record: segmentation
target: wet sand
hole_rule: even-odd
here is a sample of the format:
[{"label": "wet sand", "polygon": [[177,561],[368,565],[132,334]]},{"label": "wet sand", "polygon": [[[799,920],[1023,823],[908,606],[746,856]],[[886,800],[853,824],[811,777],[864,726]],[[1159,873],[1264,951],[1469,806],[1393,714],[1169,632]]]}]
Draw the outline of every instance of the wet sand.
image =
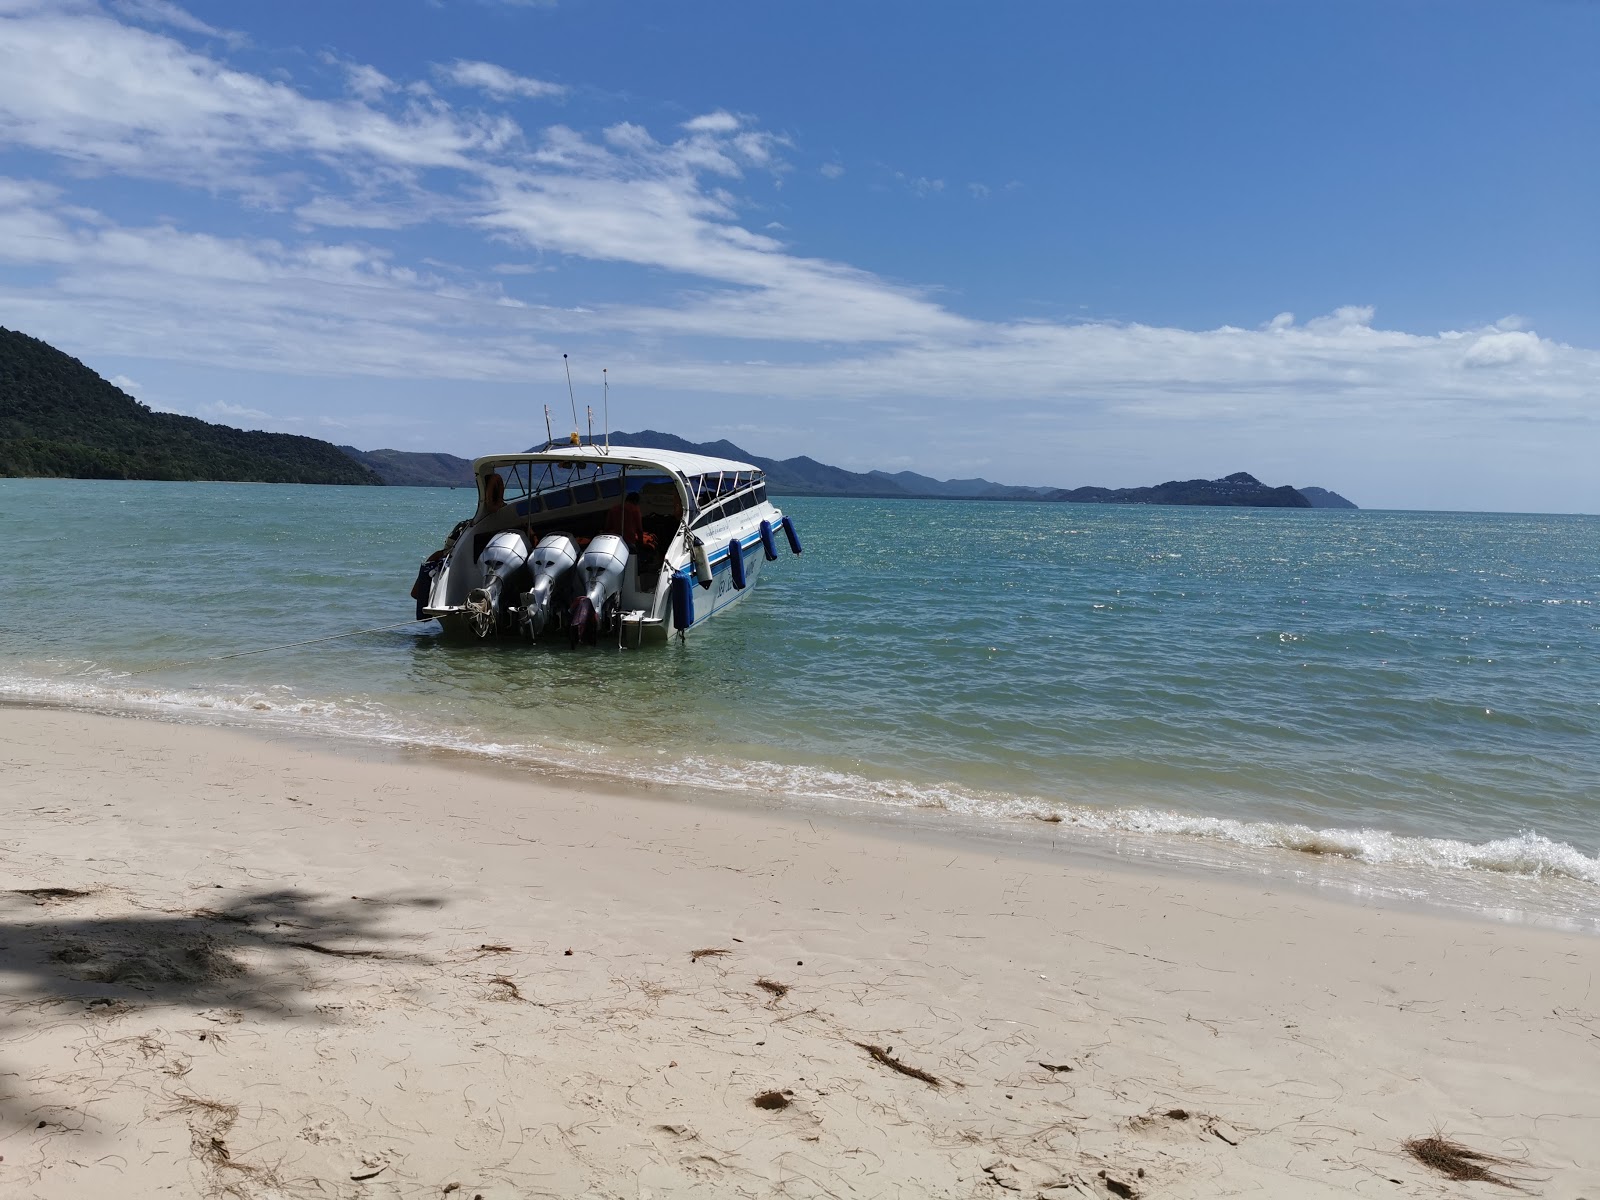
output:
[{"label": "wet sand", "polygon": [[1439,1131],[1509,1164],[1475,1164],[1543,1196],[1600,1196],[1600,938],[1312,896],[1268,882],[1109,866],[771,810],[709,805],[226,731],[55,710],[0,708],[0,1196],[50,1198],[114,1196],[352,1197],[695,1196],[1444,1196],[1508,1194],[1490,1182],[1452,1182],[1402,1148]]}]

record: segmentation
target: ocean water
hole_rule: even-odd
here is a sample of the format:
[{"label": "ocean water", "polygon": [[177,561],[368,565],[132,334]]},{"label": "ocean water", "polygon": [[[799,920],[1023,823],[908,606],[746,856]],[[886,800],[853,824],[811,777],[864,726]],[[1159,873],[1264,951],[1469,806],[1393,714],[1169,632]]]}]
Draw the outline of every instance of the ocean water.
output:
[{"label": "ocean water", "polygon": [[415,564],[473,504],[470,491],[0,479],[0,701],[61,704],[459,750],[542,771],[693,788],[941,825],[948,829],[1249,872],[1600,931],[1600,520],[1592,517],[1173,508],[780,498],[806,541],[803,557],[781,556],[738,610],[662,648],[581,650],[445,640],[431,623],[243,657],[223,655],[408,619]]}]

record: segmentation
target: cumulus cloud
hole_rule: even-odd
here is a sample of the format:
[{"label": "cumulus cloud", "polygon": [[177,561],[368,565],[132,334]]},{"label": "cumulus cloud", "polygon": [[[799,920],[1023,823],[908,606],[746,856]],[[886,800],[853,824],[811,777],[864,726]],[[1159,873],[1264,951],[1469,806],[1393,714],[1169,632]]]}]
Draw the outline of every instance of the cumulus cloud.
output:
[{"label": "cumulus cloud", "polygon": [[725,111],[719,110],[714,112],[698,116],[682,124],[683,128],[692,133],[719,134],[731,133],[739,129],[742,123],[741,119]]},{"label": "cumulus cloud", "polygon": [[479,89],[494,99],[526,98],[533,99],[553,98],[564,95],[567,90],[565,86],[517,74],[501,66],[483,61],[457,60],[447,65],[441,65],[435,70],[441,80],[459,87]]},{"label": "cumulus cloud", "polygon": [[1497,327],[1495,331],[1481,333],[1473,338],[1463,357],[1464,364],[1470,367],[1501,367],[1513,364],[1539,365],[1550,361],[1552,345],[1532,332],[1502,330]]}]

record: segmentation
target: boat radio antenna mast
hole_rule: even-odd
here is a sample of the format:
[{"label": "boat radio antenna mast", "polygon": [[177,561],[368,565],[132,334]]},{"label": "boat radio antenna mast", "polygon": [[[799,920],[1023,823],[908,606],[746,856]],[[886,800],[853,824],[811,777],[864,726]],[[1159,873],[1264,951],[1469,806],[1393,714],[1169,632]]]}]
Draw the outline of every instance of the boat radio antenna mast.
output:
[{"label": "boat radio antenna mast", "polygon": [[592,405],[586,405],[587,424],[588,432],[588,443],[593,446],[592,423]]},{"label": "boat radio antenna mast", "polygon": [[609,388],[608,369],[603,368],[603,390],[605,445],[608,454],[610,449],[609,430]]},{"label": "boat radio antenna mast", "polygon": [[546,449],[553,445],[553,434],[551,426],[551,414],[549,404],[544,404],[544,413],[547,431],[547,445]]},{"label": "boat radio antenna mast", "polygon": [[574,437],[576,436],[578,423],[575,401],[570,374],[570,364],[567,353],[563,353],[563,359],[569,391],[569,400],[572,406],[573,428]]}]

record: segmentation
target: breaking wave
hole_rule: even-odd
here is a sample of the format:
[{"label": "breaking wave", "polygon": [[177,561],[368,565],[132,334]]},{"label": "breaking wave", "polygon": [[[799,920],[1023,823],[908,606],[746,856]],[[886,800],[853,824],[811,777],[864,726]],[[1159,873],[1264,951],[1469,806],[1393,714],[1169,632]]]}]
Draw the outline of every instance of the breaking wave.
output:
[{"label": "breaking wave", "polygon": [[1196,815],[1147,805],[1063,804],[1044,798],[937,783],[884,779],[812,765],[653,751],[627,753],[614,746],[494,742],[469,729],[453,730],[402,717],[375,701],[306,699],[284,685],[226,690],[148,686],[83,663],[76,674],[49,678],[27,675],[0,676],[0,700],[68,707],[113,714],[141,714],[181,722],[254,726],[313,736],[460,753],[562,776],[609,779],[620,784],[668,786],[769,797],[784,802],[856,809],[958,814],[984,824],[1040,821],[1127,848],[1131,838],[1148,844],[1173,843],[1295,853],[1409,871],[1471,873],[1534,880],[1561,880],[1600,888],[1600,858],[1530,830],[1482,842],[1401,834],[1381,829],[1316,828],[1311,825]]}]

